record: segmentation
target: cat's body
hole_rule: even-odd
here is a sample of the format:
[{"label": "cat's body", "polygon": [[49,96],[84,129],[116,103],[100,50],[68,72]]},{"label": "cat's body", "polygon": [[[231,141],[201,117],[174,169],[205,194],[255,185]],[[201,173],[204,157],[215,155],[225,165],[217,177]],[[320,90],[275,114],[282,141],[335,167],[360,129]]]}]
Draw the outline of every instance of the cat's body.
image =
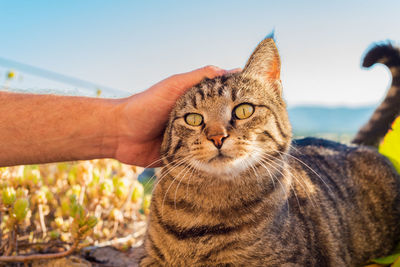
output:
[{"label": "cat's body", "polygon": [[291,130],[281,92],[279,77],[280,61],[272,39],[266,39],[260,44],[251,57],[242,73],[206,80],[190,90],[178,101],[170,119],[164,138],[162,153],[166,165],[163,169],[154,189],[148,231],[145,243],[146,254],[141,260],[141,266],[357,266],[372,258],[388,253],[397,242],[400,231],[400,178],[388,161],[374,150],[360,146],[347,146],[324,140],[310,138],[291,142]]}]

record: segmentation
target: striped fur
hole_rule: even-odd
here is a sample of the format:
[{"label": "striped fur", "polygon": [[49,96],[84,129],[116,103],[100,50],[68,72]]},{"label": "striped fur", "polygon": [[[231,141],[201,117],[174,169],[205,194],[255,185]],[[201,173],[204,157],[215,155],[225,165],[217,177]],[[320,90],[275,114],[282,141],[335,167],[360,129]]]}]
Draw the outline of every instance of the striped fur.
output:
[{"label": "striped fur", "polygon": [[[140,266],[358,266],[371,258],[385,254],[394,246],[400,233],[400,178],[387,160],[374,151],[365,147],[350,147],[332,142],[318,139],[291,140],[291,129],[282,97],[279,76],[280,61],[273,39],[265,39],[255,51],[242,73],[204,80],[180,98],[171,114],[162,145],[164,165],[154,188],[145,247],[146,252],[141,259]],[[240,120],[234,117],[234,108],[242,103],[248,103],[254,105],[254,113],[247,119]],[[197,126],[189,126],[184,118],[189,112],[203,115],[204,124]],[[209,137],[209,133],[226,135],[221,148],[216,147]]]},{"label": "striped fur", "polygon": [[397,116],[400,116],[400,49],[395,47],[390,43],[385,43],[383,44],[377,44],[370,49],[365,56],[363,62],[363,66],[368,68],[377,63],[381,63],[388,67],[392,75],[392,83],[384,100],[383,101],[374,112],[367,124],[361,128],[352,142],[355,144],[373,146],[377,147]]}]

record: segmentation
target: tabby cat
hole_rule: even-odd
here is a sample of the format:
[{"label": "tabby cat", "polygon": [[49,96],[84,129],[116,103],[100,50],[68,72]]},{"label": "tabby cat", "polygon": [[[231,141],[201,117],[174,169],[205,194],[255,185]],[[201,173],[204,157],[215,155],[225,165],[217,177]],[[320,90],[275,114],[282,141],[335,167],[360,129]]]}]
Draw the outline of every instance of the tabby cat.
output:
[{"label": "tabby cat", "polygon": [[[177,102],[171,114],[162,145],[164,166],[154,188],[145,243],[145,254],[140,261],[140,266],[358,266],[372,258],[386,254],[394,247],[400,236],[400,178],[390,163],[374,149],[364,146],[348,146],[330,141],[311,138],[291,141],[291,128],[282,94],[282,87],[280,79],[280,58],[273,39],[267,38],[258,45],[249,59],[242,72],[205,80],[185,93]],[[366,139],[358,138],[354,142],[362,145]],[[397,86],[394,91],[398,95],[400,91]]]}]

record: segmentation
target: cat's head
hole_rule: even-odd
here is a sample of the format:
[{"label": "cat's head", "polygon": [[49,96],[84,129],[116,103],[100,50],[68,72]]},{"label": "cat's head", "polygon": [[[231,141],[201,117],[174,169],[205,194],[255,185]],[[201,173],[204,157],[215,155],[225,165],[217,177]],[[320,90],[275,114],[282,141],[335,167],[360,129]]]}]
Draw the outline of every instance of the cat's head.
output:
[{"label": "cat's head", "polygon": [[291,128],[288,118],[285,104],[282,98],[282,90],[280,78],[280,60],[278,51],[272,38],[267,38],[259,44],[249,59],[242,72],[211,79],[206,79],[196,86],[188,90],[177,102],[171,114],[162,145],[161,154],[168,159],[166,163],[184,164],[211,175],[234,177],[243,172],[260,165],[286,152],[291,141]]}]

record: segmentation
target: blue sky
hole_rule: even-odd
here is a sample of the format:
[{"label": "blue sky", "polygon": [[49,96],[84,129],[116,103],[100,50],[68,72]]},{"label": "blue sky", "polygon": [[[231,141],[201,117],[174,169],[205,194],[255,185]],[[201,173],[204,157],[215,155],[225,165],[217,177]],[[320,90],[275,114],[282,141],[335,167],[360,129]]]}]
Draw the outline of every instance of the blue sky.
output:
[{"label": "blue sky", "polygon": [[[372,42],[390,39],[400,41],[400,1],[233,1],[72,1],[17,1],[0,1],[0,57],[13,60],[132,93],[140,92],[167,76],[211,64],[226,68],[242,67],[257,43],[274,28],[282,60],[282,77],[285,97],[289,105],[311,104],[316,105],[340,105],[357,106],[377,103],[382,98],[390,80],[389,72],[382,65],[366,71],[360,68],[361,55]],[[22,72],[19,78],[7,85],[16,88],[28,88],[32,91],[47,89],[61,92],[74,86],[48,81]],[[0,65],[0,85],[4,83],[5,73],[9,68]],[[119,90],[115,95],[124,95]]]}]

